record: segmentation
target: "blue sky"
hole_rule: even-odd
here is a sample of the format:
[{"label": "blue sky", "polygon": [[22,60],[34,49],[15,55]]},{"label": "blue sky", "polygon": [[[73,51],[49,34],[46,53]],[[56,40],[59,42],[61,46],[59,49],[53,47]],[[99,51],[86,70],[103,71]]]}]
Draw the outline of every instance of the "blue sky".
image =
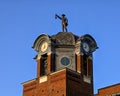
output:
[{"label": "blue sky", "polygon": [[36,54],[36,52],[31,48],[35,40],[40,34],[45,33],[49,35],[55,34],[61,31],[61,24],[60,20],[56,20],[54,17],[55,13],[60,14],[65,13],[69,21],[68,31],[73,33],[79,36],[86,34],[92,35],[95,39],[99,47],[99,49],[94,52],[94,90],[96,94],[97,89],[116,83],[120,83],[120,75],[119,77],[120,69],[120,55],[120,0],[0,0],[0,94],[4,96],[22,96],[22,87],[21,83],[36,77],[36,61],[33,59]]}]

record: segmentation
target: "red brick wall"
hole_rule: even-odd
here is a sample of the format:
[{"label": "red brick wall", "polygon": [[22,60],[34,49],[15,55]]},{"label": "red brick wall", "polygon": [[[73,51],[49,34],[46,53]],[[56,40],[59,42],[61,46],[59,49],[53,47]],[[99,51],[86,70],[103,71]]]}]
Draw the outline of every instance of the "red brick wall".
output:
[{"label": "red brick wall", "polygon": [[93,87],[92,83],[88,83],[84,82],[82,76],[81,75],[76,73],[77,74],[70,72],[67,74],[67,96],[91,96],[92,93],[93,95],[93,88],[92,85]]},{"label": "red brick wall", "polygon": [[[93,90],[92,85],[93,87],[92,83],[87,83],[83,81],[83,77],[78,73],[69,69],[62,69],[62,70],[52,73],[45,77],[47,78],[43,83],[41,78],[37,78],[33,80],[27,82],[23,84],[24,89],[23,92],[23,96],[91,96],[89,95],[93,94]],[[41,80],[41,84],[40,82]]]},{"label": "red brick wall", "polygon": [[58,72],[48,75],[47,77],[47,81],[40,83],[39,79],[40,80],[39,78],[38,78],[33,81],[29,82],[31,81],[29,81],[23,84],[24,89],[23,92],[23,96],[66,96],[66,70],[62,70],[64,71],[61,71],[57,73]]},{"label": "red brick wall", "polygon": [[23,85],[23,96],[34,96],[36,89],[37,84],[36,80],[32,80],[34,81],[27,81],[31,83],[27,83]]},{"label": "red brick wall", "polygon": [[114,85],[100,89],[98,91],[98,95],[96,96],[107,96],[108,95],[120,93],[120,84],[116,84]]}]

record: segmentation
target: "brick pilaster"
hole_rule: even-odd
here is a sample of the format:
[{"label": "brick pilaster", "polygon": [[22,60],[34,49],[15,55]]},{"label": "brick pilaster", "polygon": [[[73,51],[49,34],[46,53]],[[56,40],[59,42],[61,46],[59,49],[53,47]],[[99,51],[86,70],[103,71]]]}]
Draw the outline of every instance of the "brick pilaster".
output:
[{"label": "brick pilaster", "polygon": [[79,54],[78,53],[76,57],[77,59],[77,72],[81,73],[81,55]]}]

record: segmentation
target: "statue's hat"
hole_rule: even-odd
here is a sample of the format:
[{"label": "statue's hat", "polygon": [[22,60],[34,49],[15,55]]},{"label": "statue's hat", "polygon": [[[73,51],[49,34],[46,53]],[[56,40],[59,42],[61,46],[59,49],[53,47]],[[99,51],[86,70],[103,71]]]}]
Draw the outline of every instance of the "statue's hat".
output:
[{"label": "statue's hat", "polygon": [[62,14],[62,16],[65,16],[65,14]]}]

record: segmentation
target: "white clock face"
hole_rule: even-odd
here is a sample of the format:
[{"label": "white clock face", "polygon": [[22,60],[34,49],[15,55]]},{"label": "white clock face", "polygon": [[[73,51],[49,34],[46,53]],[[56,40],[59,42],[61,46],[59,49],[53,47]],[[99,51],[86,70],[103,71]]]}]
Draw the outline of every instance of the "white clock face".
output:
[{"label": "white clock face", "polygon": [[41,51],[44,52],[46,51],[48,47],[48,43],[47,42],[43,42],[41,46]]},{"label": "white clock face", "polygon": [[88,44],[85,42],[83,44],[83,48],[85,52],[89,52],[90,49]]}]

